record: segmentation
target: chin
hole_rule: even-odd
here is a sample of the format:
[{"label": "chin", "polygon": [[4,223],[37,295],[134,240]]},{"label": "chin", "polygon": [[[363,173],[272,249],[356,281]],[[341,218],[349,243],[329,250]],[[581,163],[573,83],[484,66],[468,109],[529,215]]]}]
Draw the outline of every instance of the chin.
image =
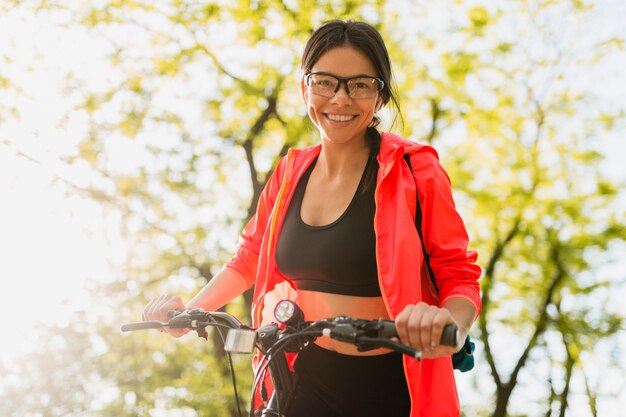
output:
[{"label": "chin", "polygon": [[359,135],[347,133],[345,134],[339,134],[329,135],[325,133],[321,136],[329,142],[336,144],[341,144],[350,142],[354,140],[356,140]]}]

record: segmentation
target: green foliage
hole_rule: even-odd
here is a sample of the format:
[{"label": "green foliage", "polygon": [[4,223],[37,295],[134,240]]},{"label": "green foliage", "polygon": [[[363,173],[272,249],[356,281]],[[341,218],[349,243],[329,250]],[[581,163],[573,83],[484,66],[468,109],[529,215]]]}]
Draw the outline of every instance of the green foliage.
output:
[{"label": "green foliage", "polygon": [[489,26],[490,22],[489,23],[490,18],[488,10],[486,8],[479,6],[469,8],[468,12],[468,16],[471,22],[471,26],[475,34],[482,35],[485,28]]},{"label": "green foliage", "polygon": [[[106,416],[149,416],[162,409],[193,411],[199,416],[235,415],[226,363],[217,343],[194,340],[191,334],[175,341],[162,334],[119,335],[114,326],[140,317],[141,308],[150,297],[172,291],[188,296],[208,280],[231,254],[243,223],[252,213],[261,188],[287,147],[314,144],[317,136],[302,107],[298,82],[299,56],[307,36],[320,22],[336,17],[368,20],[382,31],[394,63],[404,120],[398,132],[436,147],[453,182],[458,203],[483,266],[483,312],[474,331],[481,363],[472,378],[492,383],[494,406],[487,410],[488,400],[466,415],[529,415],[526,410],[510,410],[510,396],[531,384],[554,394],[525,400],[553,407],[559,401],[555,382],[572,360],[574,375],[586,373],[585,358],[599,341],[610,340],[623,328],[624,315],[601,309],[618,277],[601,273],[598,253],[608,257],[610,244],[626,240],[625,213],[618,203],[625,187],[601,171],[602,158],[597,141],[623,127],[624,109],[600,106],[594,93],[577,88],[573,68],[594,69],[611,50],[624,47],[616,39],[600,39],[593,50],[577,55],[576,44],[543,24],[557,10],[572,27],[588,18],[591,5],[579,1],[509,2],[507,6],[458,1],[424,3],[371,1],[177,1],[112,1],[89,3],[59,2],[76,23],[107,39],[111,47],[107,85],[71,90],[76,112],[88,118],[89,133],[65,159],[68,164],[86,164],[94,172],[88,194],[111,210],[121,214],[130,249],[120,278],[101,290],[98,297],[120,307],[119,312],[107,311],[104,325],[50,330],[66,342],[48,346],[52,364],[45,364],[43,352],[36,352],[34,361],[17,364],[6,372],[33,375],[37,390],[54,389],[44,404],[23,386],[11,386],[0,398],[24,394],[26,401],[8,407],[2,415],[23,415],[44,405],[55,404],[50,415],[81,415],[98,395],[89,391],[63,401],[57,381],[72,381],[72,373],[111,389],[113,394],[91,414]],[[236,357],[241,396],[248,399],[251,382],[249,357]],[[493,339],[512,337],[518,350],[499,352]],[[228,307],[245,319],[249,307],[243,299]],[[11,80],[0,74],[0,89],[11,87]],[[548,384],[541,374],[546,368],[554,375]],[[563,360],[550,358],[554,350],[564,352]],[[446,8],[445,19],[429,18]],[[594,392],[588,391],[590,407],[595,408]],[[82,358],[70,367],[70,358]]]}]

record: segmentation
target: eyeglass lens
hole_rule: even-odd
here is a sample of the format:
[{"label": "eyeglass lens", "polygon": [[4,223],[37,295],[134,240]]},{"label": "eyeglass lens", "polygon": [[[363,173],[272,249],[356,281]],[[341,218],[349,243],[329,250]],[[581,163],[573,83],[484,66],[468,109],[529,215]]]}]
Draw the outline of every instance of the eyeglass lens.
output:
[{"label": "eyeglass lens", "polygon": [[308,86],[314,94],[330,98],[334,96],[341,86],[341,84],[346,84],[348,95],[352,98],[371,98],[375,96],[379,90],[381,81],[372,77],[356,77],[344,79],[336,77],[330,74],[319,74],[313,73],[308,75]]}]

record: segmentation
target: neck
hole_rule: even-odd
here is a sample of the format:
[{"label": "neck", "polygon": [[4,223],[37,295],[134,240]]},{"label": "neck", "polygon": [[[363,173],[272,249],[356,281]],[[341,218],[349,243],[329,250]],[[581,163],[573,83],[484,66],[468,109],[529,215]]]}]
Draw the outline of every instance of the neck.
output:
[{"label": "neck", "polygon": [[370,147],[363,134],[362,140],[352,140],[345,143],[334,143],[326,139],[322,139],[322,147],[317,164],[325,175],[331,178],[336,178],[348,174],[354,173],[355,171],[362,172],[370,153]]}]

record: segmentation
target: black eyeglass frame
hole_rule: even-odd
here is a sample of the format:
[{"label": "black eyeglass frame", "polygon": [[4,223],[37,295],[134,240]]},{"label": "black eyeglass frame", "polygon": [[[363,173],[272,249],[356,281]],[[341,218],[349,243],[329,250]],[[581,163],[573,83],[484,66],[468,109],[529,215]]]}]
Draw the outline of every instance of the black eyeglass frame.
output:
[{"label": "black eyeglass frame", "polygon": [[350,90],[348,86],[348,82],[354,79],[367,78],[375,80],[377,84],[377,93],[383,90],[385,83],[381,78],[367,75],[357,75],[349,77],[340,77],[336,75],[330,73],[324,72],[307,72],[304,76],[305,85],[310,88],[310,77],[314,75],[320,75],[332,77],[338,81],[338,83],[333,93],[333,97],[340,88],[342,84],[345,84],[346,91],[350,97]]}]

